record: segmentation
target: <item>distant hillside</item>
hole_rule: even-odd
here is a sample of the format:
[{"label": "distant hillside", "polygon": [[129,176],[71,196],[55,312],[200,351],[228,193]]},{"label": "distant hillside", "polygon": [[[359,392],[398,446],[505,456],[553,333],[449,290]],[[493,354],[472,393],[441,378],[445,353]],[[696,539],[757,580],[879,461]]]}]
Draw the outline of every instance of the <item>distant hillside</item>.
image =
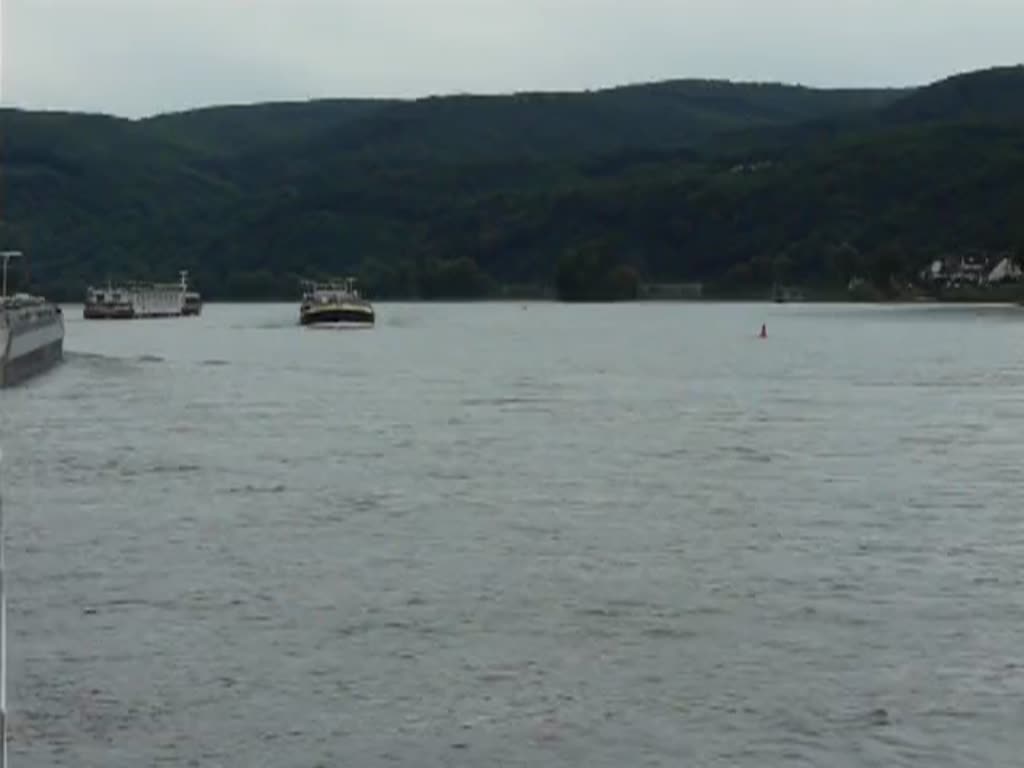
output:
[{"label": "distant hillside", "polygon": [[837,112],[795,123],[764,127],[746,126],[734,131],[725,131],[715,136],[707,145],[722,153],[750,157],[807,147],[855,137],[881,133],[899,127],[931,122],[950,123],[1024,121],[1024,66],[995,68],[957,75],[924,87],[900,92],[893,91],[885,92],[876,109]]},{"label": "distant hillside", "polygon": [[353,141],[357,148],[393,148],[402,142],[452,156],[535,155],[604,152],[626,148],[698,147],[722,131],[742,127],[794,124],[821,116],[870,108],[889,103],[899,96],[895,91],[822,91],[779,85],[750,85],[711,81],[678,81],[577,94],[524,93],[509,97],[445,97],[392,105],[366,121],[347,125],[337,133],[337,139]]},{"label": "distant hillside", "polygon": [[368,117],[391,103],[386,100],[337,99],[214,107],[162,115],[139,121],[139,125],[155,136],[186,148],[219,155],[239,155],[279,145],[296,145],[344,124]]},{"label": "distant hillside", "polygon": [[[671,281],[704,280],[738,292],[780,281],[844,284],[856,275],[887,280],[890,273],[909,276],[925,261],[945,252],[977,248],[994,251],[1024,249],[1024,133],[1015,125],[940,125],[906,128],[837,141],[760,164],[729,166],[712,161],[672,160],[625,170],[609,177],[584,179],[559,191],[481,204],[460,220],[431,227],[436,254],[466,231],[488,231],[487,241],[478,240],[477,262],[489,273],[509,282],[526,279],[523,264],[533,271],[552,270],[555,257],[581,243],[603,243],[644,278]],[[846,263],[835,260],[845,252]]]},{"label": "distant hillside", "polygon": [[941,81],[894,102],[881,110],[880,117],[889,122],[955,121],[1005,119],[1024,120],[1024,65],[991,69],[955,76]]},{"label": "distant hillside", "polygon": [[196,225],[240,196],[240,191],[227,178],[209,169],[196,154],[154,137],[130,121],[103,116],[0,110],[0,162],[4,186],[0,242],[25,249],[31,260],[33,276],[48,285],[104,278],[108,273],[142,277],[155,272],[173,270],[172,263],[197,263]]},{"label": "distant hillside", "polygon": [[503,284],[551,285],[560,257],[586,247],[588,253],[611,252],[646,280],[705,280],[738,291],[781,278],[841,283],[853,271],[906,273],[937,250],[964,247],[1006,248],[1024,244],[1021,153],[1024,137],[1016,110],[998,103],[1019,100],[1019,69],[979,72],[911,91],[819,90],[780,85],[677,81],[583,93],[459,96],[408,101],[342,100],[213,108],[135,121],[59,113],[0,112],[6,202],[0,240],[30,252],[36,286],[57,296],[77,298],[87,281],[120,276],[172,278],[178,268],[190,268],[208,296],[259,297],[288,294],[298,275],[359,272],[374,295],[473,296]]}]

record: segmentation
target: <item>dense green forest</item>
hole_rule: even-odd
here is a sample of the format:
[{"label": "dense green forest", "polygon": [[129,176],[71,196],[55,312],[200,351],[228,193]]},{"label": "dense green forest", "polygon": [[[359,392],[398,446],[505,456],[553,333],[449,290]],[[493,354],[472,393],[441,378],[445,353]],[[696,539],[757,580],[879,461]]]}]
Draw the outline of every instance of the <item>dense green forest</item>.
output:
[{"label": "dense green forest", "polygon": [[463,298],[556,292],[568,300],[632,299],[644,283],[703,282],[711,295],[762,295],[778,282],[842,295],[851,279],[862,278],[879,296],[912,279],[920,267],[936,256],[970,250],[1000,252],[1024,249],[1024,67],[969,72],[922,88],[902,90],[818,90],[785,85],[679,81],[579,93],[439,97],[412,101],[337,100],[211,108],[133,121],[97,115],[0,110],[0,245],[27,251],[32,288],[62,300],[79,300],[86,283],[113,278],[173,279],[179,268],[189,269],[206,298],[294,298],[299,278],[356,273],[371,297]]}]

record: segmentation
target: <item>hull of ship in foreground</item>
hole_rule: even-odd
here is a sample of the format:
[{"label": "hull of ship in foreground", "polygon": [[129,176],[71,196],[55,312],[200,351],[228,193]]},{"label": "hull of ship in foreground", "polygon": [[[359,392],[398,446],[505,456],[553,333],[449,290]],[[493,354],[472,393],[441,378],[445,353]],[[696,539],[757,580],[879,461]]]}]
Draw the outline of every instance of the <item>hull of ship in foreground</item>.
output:
[{"label": "hull of ship in foreground", "polygon": [[172,318],[199,314],[201,310],[201,300],[198,293],[188,290],[188,271],[181,271],[179,283],[137,283],[109,284],[101,287],[88,286],[83,311],[83,318],[93,320],[119,320],[153,318]]},{"label": "hull of ship in foreground", "polygon": [[0,295],[0,387],[12,386],[23,382],[50,369],[63,359],[64,321],[61,308],[41,297],[24,294],[5,296],[6,286]]},{"label": "hull of ship in foreground", "polygon": [[[13,339],[14,348],[0,354],[0,388],[14,386],[48,371],[63,360],[63,329],[62,324],[59,329],[55,326],[48,334],[54,338],[36,345],[29,342],[23,342],[16,334]],[[6,331],[0,328],[0,344],[4,344]]]},{"label": "hull of ship in foreground", "polygon": [[307,282],[300,309],[300,324],[309,327],[372,327],[375,322],[375,312],[370,302],[360,296],[351,277],[339,282],[321,283]]}]

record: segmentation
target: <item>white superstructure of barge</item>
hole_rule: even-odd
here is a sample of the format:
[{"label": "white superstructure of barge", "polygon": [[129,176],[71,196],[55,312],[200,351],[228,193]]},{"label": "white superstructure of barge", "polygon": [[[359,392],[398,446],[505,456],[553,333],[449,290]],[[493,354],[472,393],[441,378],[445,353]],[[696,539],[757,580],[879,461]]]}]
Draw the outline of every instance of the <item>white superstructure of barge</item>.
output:
[{"label": "white superstructure of barge", "polygon": [[181,271],[178,283],[144,283],[140,282],[110,283],[103,287],[87,287],[83,315],[87,319],[127,319],[173,317],[199,313],[191,310],[193,302],[198,299],[198,294],[188,289],[188,271]]}]

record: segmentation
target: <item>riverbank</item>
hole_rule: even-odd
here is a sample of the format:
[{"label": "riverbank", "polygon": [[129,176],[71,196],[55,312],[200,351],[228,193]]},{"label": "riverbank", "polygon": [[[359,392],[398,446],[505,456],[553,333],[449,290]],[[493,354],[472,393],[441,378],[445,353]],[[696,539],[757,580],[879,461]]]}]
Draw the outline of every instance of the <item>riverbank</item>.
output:
[{"label": "riverbank", "polygon": [[[635,298],[606,302],[598,301],[565,303],[624,303],[645,302],[684,303],[820,303],[903,304],[914,303],[947,304],[1024,304],[1024,285],[1010,284],[985,288],[963,288],[932,292],[917,288],[887,293],[864,287],[852,291],[837,287],[812,285],[789,287],[786,294],[780,295],[770,286],[752,287],[744,290],[728,289],[697,283],[650,283],[641,286]],[[553,288],[520,285],[504,287],[495,292],[476,296],[367,296],[375,303],[479,303],[560,302]],[[203,296],[204,303],[234,304],[299,303],[300,296],[290,293],[255,297],[222,295]],[[50,297],[62,304],[81,304],[80,297]]]}]

